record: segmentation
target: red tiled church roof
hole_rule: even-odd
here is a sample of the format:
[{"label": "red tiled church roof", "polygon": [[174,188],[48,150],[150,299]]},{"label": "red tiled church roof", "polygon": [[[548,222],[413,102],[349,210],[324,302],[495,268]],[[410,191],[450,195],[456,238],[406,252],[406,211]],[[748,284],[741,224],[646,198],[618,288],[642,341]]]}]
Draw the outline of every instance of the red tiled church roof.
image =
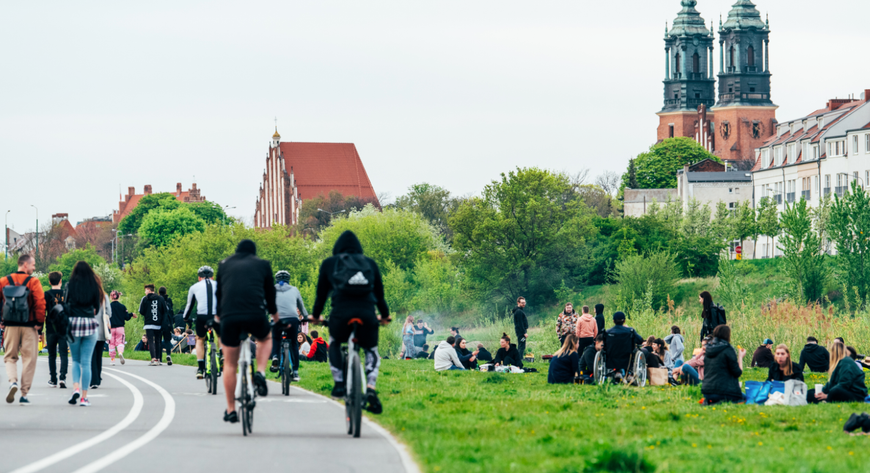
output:
[{"label": "red tiled church roof", "polygon": [[379,205],[375,192],[354,143],[281,142],[280,147],[285,160],[285,166],[288,172],[292,169],[298,192],[299,198],[303,200],[314,198],[321,194],[327,195],[334,190],[345,196],[354,196],[370,200]]}]

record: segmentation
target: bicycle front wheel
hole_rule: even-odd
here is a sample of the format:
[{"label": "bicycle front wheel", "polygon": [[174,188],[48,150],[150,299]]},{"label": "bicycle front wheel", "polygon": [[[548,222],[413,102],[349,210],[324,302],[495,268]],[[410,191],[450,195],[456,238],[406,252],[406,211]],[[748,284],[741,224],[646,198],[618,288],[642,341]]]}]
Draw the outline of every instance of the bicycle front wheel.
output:
[{"label": "bicycle front wheel", "polygon": [[357,353],[352,353],[350,360],[349,374],[351,383],[348,389],[349,403],[351,406],[352,432],[348,432],[355,438],[359,438],[361,433],[361,422],[363,397],[362,390],[362,377],[360,363]]},{"label": "bicycle front wheel", "polygon": [[284,367],[282,375],[282,392],[285,396],[289,396],[289,391],[292,378],[292,364],[288,345],[284,345],[283,360]]}]

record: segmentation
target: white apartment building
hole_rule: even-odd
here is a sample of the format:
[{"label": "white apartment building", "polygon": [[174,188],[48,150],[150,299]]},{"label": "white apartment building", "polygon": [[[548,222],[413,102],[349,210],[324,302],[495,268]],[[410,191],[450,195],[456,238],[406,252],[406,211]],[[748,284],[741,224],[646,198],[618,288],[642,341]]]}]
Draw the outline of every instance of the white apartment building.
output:
[{"label": "white apartment building", "polygon": [[[786,203],[793,203],[802,198],[812,207],[817,207],[820,197],[833,193],[842,196],[854,179],[867,189],[870,179],[870,88],[862,94],[860,99],[837,99],[828,101],[827,106],[806,116],[777,124],[776,134],[756,150],[756,164],[752,171],[752,180],[755,207],[764,198],[774,199],[780,212]],[[758,241],[758,256],[762,258],[781,256],[776,239],[763,236]]]}]

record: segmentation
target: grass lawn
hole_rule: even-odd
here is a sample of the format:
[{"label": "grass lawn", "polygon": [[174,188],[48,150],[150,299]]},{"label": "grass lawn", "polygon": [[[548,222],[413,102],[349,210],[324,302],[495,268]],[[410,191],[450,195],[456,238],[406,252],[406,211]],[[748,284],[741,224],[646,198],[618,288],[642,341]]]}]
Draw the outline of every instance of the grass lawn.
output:
[{"label": "grass lawn", "polygon": [[[733,472],[784,471],[790,472],[867,471],[870,460],[870,437],[844,435],[840,429],[851,413],[867,410],[864,404],[787,407],[741,406],[699,407],[699,387],[649,387],[641,389],[618,386],[555,386],[546,384],[547,363],[534,364],[542,373],[515,375],[474,372],[433,372],[431,361],[382,360],[379,392],[385,407],[383,415],[371,416],[408,446],[424,471],[502,472],[506,471],[541,472],[605,472],[654,471]],[[300,387],[328,395],[333,384],[327,363],[302,363]],[[743,380],[765,380],[767,370],[746,370]],[[827,375],[807,374],[807,384],[824,383]],[[191,355],[174,356],[176,364],[196,364]],[[134,359],[147,359],[147,353],[130,353]],[[270,395],[281,395],[277,385],[270,390]]]}]

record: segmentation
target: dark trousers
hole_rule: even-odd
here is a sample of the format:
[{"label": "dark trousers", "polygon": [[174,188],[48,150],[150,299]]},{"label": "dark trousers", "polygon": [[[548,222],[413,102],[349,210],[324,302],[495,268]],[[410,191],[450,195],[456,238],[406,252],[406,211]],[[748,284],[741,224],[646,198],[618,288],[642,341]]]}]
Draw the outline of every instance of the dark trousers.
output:
[{"label": "dark trousers", "polygon": [[585,351],[586,347],[587,347],[594,344],[594,338],[592,337],[585,337],[581,338],[578,338],[578,353],[582,354]]},{"label": "dark trousers", "polygon": [[272,337],[273,341],[271,358],[280,357],[283,344],[282,336],[286,332],[290,346],[290,356],[294,372],[299,370],[299,350],[297,336],[299,332],[300,323],[298,318],[293,318],[280,321],[280,323],[272,326]]},{"label": "dark trousers", "polygon": [[517,349],[521,358],[524,357],[524,353],[526,348],[526,340],[522,335],[518,334],[518,338]]},{"label": "dark trousers", "polygon": [[[834,386],[827,394],[826,400],[828,403],[843,402],[864,402],[865,396],[862,394],[857,394],[840,387],[841,386]],[[807,393],[807,402],[813,404],[817,404],[821,402],[815,398],[816,389],[810,389]]]},{"label": "dark trousers", "polygon": [[49,363],[50,377],[51,381],[57,381],[58,377],[56,361],[56,357],[60,356],[60,367],[59,380],[65,380],[68,369],[68,364],[69,348],[66,336],[53,333],[46,335],[46,346],[48,350],[49,358]]},{"label": "dark trousers", "polygon": [[106,341],[97,341],[94,350],[92,358],[91,377],[91,385],[101,386],[101,375],[103,355],[104,348]]},{"label": "dark trousers", "polygon": [[163,349],[162,342],[162,329],[146,329],[146,335],[151,356],[152,360],[162,361],[162,353]]}]

